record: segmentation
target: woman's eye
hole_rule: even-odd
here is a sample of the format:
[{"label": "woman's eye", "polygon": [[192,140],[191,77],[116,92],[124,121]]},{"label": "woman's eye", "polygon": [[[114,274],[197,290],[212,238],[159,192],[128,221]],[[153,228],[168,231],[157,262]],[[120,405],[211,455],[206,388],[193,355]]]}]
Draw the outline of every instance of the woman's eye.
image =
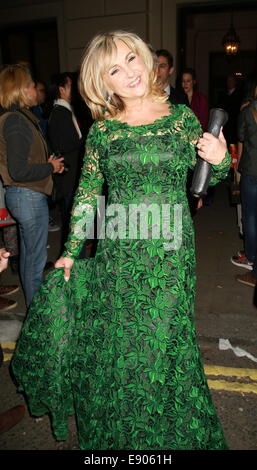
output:
[{"label": "woman's eye", "polygon": [[131,56],[130,56],[128,60],[130,62],[135,59],[135,55]]},{"label": "woman's eye", "polygon": [[112,74],[112,76],[118,72],[118,69],[115,69],[111,71],[110,74],[111,76]]}]

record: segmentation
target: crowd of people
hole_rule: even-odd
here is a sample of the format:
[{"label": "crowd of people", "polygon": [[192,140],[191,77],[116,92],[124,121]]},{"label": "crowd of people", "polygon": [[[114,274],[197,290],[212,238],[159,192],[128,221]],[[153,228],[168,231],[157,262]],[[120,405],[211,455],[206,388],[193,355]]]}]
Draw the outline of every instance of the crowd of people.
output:
[{"label": "crowd of people", "polygon": [[[223,132],[217,138],[206,132],[208,121],[208,103],[206,97],[196,89],[196,78],[193,69],[185,69],[181,76],[181,87],[175,90],[170,82],[174,69],[172,55],[163,48],[154,54],[136,34],[118,31],[95,36],[89,44],[83,57],[79,78],[79,92],[85,103],[80,100],[73,107],[72,96],[73,74],[64,73],[55,78],[52,84],[53,105],[48,115],[42,82],[35,83],[29,69],[19,64],[5,67],[0,74],[0,161],[1,175],[6,193],[6,205],[19,229],[20,274],[28,311],[12,362],[12,369],[20,391],[26,394],[31,415],[50,414],[54,435],[60,441],[68,436],[68,417],[74,414],[76,418],[80,449],[226,449],[227,445],[208,388],[196,339],[194,315],[195,273],[194,229],[188,202],[188,172],[193,170],[198,155],[212,165],[211,185],[227,176],[231,162]],[[138,217],[129,217],[135,205],[141,207],[168,207],[171,213],[176,204],[182,207],[182,235],[178,244],[168,243],[164,231],[156,238],[154,229],[168,214],[162,214],[148,230],[148,238],[142,239],[137,232]],[[61,252],[54,269],[43,280],[49,219],[49,199],[53,193],[60,206],[62,226]],[[104,181],[109,185],[104,230],[99,238],[94,258],[80,259],[80,254],[88,234],[87,223],[96,212]],[[169,233],[175,234],[175,217],[169,215]],[[113,211],[122,206],[123,210],[117,226]],[[87,138],[83,166],[81,156],[85,134]],[[88,108],[92,115],[92,126],[88,132]],[[130,238],[131,226],[137,235]],[[245,133],[239,134],[244,142]]]}]

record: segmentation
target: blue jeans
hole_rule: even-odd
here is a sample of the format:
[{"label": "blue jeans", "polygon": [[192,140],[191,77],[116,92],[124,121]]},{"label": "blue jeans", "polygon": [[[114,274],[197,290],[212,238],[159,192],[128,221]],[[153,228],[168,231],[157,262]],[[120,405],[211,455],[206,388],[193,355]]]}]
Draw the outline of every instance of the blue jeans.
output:
[{"label": "blue jeans", "polygon": [[20,239],[20,273],[21,281],[25,295],[26,303],[29,306],[35,294],[38,290],[43,280],[43,272],[47,257],[48,224],[49,220],[47,196],[39,192],[29,189],[21,187],[10,186],[6,188],[6,205],[12,215],[16,220],[18,224]]},{"label": "blue jeans", "polygon": [[242,212],[242,216],[244,239],[244,244],[246,256],[248,260],[253,262],[255,258],[257,249],[257,176],[241,175],[241,192]]}]

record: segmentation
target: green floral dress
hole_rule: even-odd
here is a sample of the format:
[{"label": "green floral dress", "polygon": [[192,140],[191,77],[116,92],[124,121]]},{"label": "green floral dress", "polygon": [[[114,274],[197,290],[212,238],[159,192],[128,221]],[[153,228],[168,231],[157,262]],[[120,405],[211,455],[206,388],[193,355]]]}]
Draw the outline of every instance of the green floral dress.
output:
[{"label": "green floral dress", "polygon": [[[65,254],[75,259],[69,282],[64,282],[62,269],[53,270],[48,276],[33,301],[23,328],[11,366],[21,391],[25,392],[32,416],[50,413],[54,434],[58,440],[66,440],[68,433],[68,416],[76,414],[80,449],[188,449],[226,449],[221,427],[211,400],[196,339],[194,312],[195,288],[195,263],[194,232],[186,196],[186,180],[188,168],[194,165],[196,158],[195,144],[201,132],[199,123],[190,109],[182,105],[171,106],[170,114],[148,125],[131,126],[116,120],[96,121],[91,128],[87,141],[85,161],[73,208],[70,232]],[[108,199],[95,257],[83,260],[77,259],[93,215],[98,210],[104,176],[108,183]],[[230,162],[228,153],[221,165],[212,166],[212,184],[226,176]]]}]

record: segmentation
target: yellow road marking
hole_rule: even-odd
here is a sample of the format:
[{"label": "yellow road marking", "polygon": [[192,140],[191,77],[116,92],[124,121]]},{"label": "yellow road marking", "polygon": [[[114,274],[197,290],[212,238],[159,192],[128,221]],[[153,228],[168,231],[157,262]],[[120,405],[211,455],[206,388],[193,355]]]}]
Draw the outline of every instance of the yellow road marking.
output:
[{"label": "yellow road marking", "polygon": [[211,389],[218,390],[231,391],[247,393],[253,393],[257,394],[257,383],[247,383],[247,384],[236,382],[230,382],[223,380],[207,380],[209,388]]},{"label": "yellow road marking", "polygon": [[4,353],[4,360],[3,358],[4,362],[10,361],[13,355],[14,354]]},{"label": "yellow road marking", "polygon": [[3,351],[4,359],[3,357],[4,362],[10,361],[12,357],[13,353],[12,351],[11,353],[4,351],[7,350],[14,351],[14,350],[16,346],[16,342],[10,342],[6,343],[2,343],[1,346]]},{"label": "yellow road marking", "polygon": [[204,368],[205,374],[208,375],[231,377],[235,376],[235,377],[239,378],[244,377],[248,377],[252,379],[253,380],[257,380],[257,370],[255,369],[251,369],[235,368],[219,366],[205,365]]},{"label": "yellow road marking", "polygon": [[[248,369],[227,367],[219,366],[205,365],[204,368],[205,374],[208,376],[215,376],[231,378],[233,377],[240,378],[249,378],[252,380],[257,381],[257,369]],[[208,384],[210,389],[240,392],[247,393],[253,393],[257,394],[257,382],[246,383],[242,383],[234,381],[229,381],[222,379],[217,380],[211,379],[207,379]]]},{"label": "yellow road marking", "polygon": [[7,343],[3,343],[1,344],[2,348],[3,349],[7,349],[14,350],[16,345],[16,342],[9,342]]}]

